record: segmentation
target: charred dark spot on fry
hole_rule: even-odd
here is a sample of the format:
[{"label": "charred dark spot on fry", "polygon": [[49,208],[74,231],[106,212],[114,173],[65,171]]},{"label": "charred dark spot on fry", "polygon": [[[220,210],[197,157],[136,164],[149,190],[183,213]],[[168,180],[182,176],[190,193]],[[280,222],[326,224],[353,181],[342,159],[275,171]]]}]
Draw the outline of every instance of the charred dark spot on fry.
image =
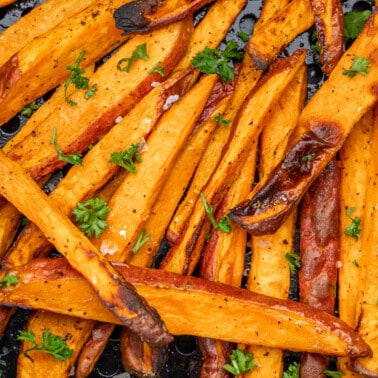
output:
[{"label": "charred dark spot on fry", "polygon": [[22,74],[19,68],[18,55],[16,54],[5,64],[4,64],[0,70],[0,99],[5,98],[8,92],[10,87],[11,87],[21,78]]},{"label": "charred dark spot on fry", "polygon": [[156,9],[162,2],[161,0],[137,0],[125,4],[119,8],[114,12],[114,18],[116,22],[116,27],[119,29],[124,31],[124,34],[129,34],[134,32],[138,32],[147,31],[150,21],[143,16],[153,13]]}]

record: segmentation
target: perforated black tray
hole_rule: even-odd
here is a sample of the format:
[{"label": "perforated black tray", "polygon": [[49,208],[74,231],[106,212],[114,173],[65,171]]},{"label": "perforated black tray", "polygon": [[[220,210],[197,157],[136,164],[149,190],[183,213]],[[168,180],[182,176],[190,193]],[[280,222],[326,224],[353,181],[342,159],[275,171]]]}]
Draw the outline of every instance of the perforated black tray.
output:
[{"label": "perforated black tray", "polygon": [[[192,378],[199,377],[201,362],[201,357],[195,338],[191,336],[182,336],[175,338],[169,349],[169,359],[162,373],[162,378]],[[27,319],[29,312],[25,310],[19,310],[10,321],[3,338],[0,342],[0,361],[4,363],[0,367],[3,372],[3,377],[10,378],[16,377],[16,365],[19,343],[16,339],[19,330],[23,328]],[[123,378],[127,377],[120,362],[119,343],[119,335],[120,329],[116,328],[107,347],[90,376],[92,378],[113,378],[119,375]],[[298,48],[309,48],[306,62],[309,68],[308,73],[308,99],[321,86],[324,77],[317,61],[317,54],[311,50],[310,43],[311,30],[300,36],[285,49],[282,55],[289,55]],[[227,35],[226,40],[235,39],[243,48],[241,40],[236,35],[241,31],[250,34],[255,22],[259,17],[263,0],[249,0],[248,4],[238,17]],[[43,2],[43,0],[20,0],[13,4],[0,10],[0,34],[9,26],[34,7]],[[25,120],[24,116],[18,115],[0,129],[0,148],[22,127]],[[363,0],[359,1],[353,0],[343,1],[344,11],[372,9],[371,2]],[[296,277],[292,277],[292,283],[290,293],[291,299],[298,300]],[[50,190],[61,176],[63,172],[58,172],[45,190]],[[286,364],[299,356],[288,351],[285,358]],[[199,21],[205,13],[205,9],[198,12],[195,16],[195,22]],[[163,245],[161,252],[162,255],[165,249]],[[43,372],[47,376],[49,372]]]}]

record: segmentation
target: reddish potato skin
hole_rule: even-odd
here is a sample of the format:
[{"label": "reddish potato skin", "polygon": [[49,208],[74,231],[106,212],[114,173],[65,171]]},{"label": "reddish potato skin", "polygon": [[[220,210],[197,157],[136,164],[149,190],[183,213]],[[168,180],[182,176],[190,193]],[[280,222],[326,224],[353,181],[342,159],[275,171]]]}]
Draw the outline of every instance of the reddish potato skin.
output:
[{"label": "reddish potato skin", "polygon": [[[340,0],[311,0],[311,5],[314,16],[318,40],[322,48],[320,58],[323,72],[329,75],[342,55],[344,43],[343,38],[344,22],[342,5]],[[331,12],[330,23],[327,22],[329,18],[327,12]]]},{"label": "reddish potato skin", "polygon": [[[301,267],[298,275],[301,300],[311,306],[333,314],[335,305],[335,294],[337,279],[337,264],[340,250],[339,227],[340,185],[340,173],[337,161],[333,159],[314,182],[304,196],[301,204],[300,223],[300,255]],[[323,372],[328,366],[328,356],[303,353],[300,370],[302,378],[324,377]]]}]

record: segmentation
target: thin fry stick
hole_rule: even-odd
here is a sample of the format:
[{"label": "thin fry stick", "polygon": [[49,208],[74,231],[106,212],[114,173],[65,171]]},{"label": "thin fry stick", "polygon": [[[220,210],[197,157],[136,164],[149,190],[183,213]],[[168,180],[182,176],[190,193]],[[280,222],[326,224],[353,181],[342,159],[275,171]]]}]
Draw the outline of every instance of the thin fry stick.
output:
[{"label": "thin fry stick", "polygon": [[[355,238],[348,236],[344,231],[351,225],[351,219],[347,216],[346,211],[353,206],[356,210],[351,214],[352,218],[356,216],[361,220],[361,229],[364,229],[364,208],[366,193],[368,169],[371,159],[371,142],[373,139],[373,134],[374,112],[371,108],[361,119],[356,125],[340,151],[341,179],[340,233],[340,259],[341,265],[338,276],[338,305],[340,318],[353,327],[357,326],[361,303],[358,300],[358,294],[361,270],[359,266],[363,258],[362,241],[361,237]],[[339,358],[338,363],[339,369],[345,373],[345,377],[362,377],[358,374],[350,371],[351,363],[349,358]]]},{"label": "thin fry stick", "polygon": [[374,128],[372,142],[372,155],[369,164],[365,206],[365,217],[364,228],[361,235],[363,256],[360,264],[362,271],[360,276],[359,293],[358,292],[361,305],[359,320],[358,332],[362,335],[373,351],[373,356],[370,358],[359,358],[353,362],[353,370],[369,376],[378,376],[378,341],[377,337],[378,301],[377,295],[378,275],[378,250],[377,246],[378,236],[378,193],[377,189],[378,181],[378,107],[376,103],[374,110]]}]

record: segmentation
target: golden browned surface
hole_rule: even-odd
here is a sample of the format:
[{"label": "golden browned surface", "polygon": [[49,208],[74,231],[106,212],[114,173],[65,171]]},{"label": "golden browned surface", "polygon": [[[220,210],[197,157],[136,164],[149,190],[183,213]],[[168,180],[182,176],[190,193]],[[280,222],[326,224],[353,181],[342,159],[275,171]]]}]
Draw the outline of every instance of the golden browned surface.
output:
[{"label": "golden browned surface", "polygon": [[[189,334],[206,337],[210,336],[228,341],[269,346],[292,350],[304,350],[335,355],[366,355],[371,352],[359,335],[336,317],[312,308],[302,303],[268,297],[242,289],[193,277],[179,275],[165,271],[140,268],[114,263],[116,270],[130,281],[137,290],[161,315],[170,332],[175,335]],[[87,281],[69,266],[64,259],[36,259],[28,265],[11,269],[11,273],[20,277],[19,283],[14,286],[0,289],[0,300],[2,304],[11,303],[21,306],[39,308],[112,323],[121,324],[120,319],[104,307]],[[75,296],[75,303],[69,300],[69,296]],[[51,286],[55,290],[47,290]]]}]

